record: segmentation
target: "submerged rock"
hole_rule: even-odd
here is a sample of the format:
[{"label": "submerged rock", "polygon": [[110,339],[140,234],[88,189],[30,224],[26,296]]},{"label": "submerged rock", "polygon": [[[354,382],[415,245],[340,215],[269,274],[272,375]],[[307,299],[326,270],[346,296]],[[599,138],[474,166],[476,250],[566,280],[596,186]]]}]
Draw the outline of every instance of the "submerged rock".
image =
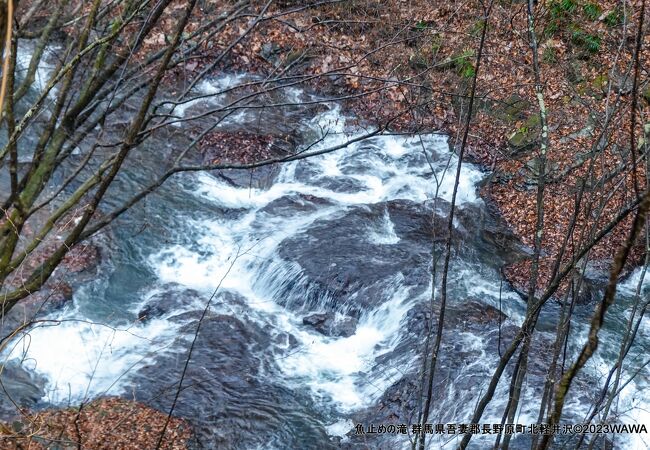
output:
[{"label": "submerged rock", "polygon": [[[298,284],[290,284],[277,296],[277,301],[289,304],[299,304],[305,308],[344,312],[353,315],[382,303],[386,296],[386,283],[390,283],[392,278],[401,276],[415,284],[426,283],[432,244],[444,242],[446,231],[443,218],[433,214],[431,208],[404,200],[350,208],[341,216],[317,222],[304,231],[281,242],[279,253],[284,260],[298,263],[302,269],[303,275]],[[373,235],[380,238],[370,239]]]},{"label": "submerged rock", "polygon": [[358,320],[352,317],[345,317],[337,318],[335,314],[331,312],[327,312],[325,313],[318,313],[312,314],[303,318],[303,324],[310,326],[323,335],[337,337],[347,337],[351,336],[355,333]]},{"label": "submerged rock", "polygon": [[165,290],[154,295],[148,300],[138,313],[138,320],[144,322],[155,318],[159,318],[168,315],[181,308],[182,306],[197,300],[201,297],[200,293],[192,289],[186,289],[176,285],[170,285]]}]

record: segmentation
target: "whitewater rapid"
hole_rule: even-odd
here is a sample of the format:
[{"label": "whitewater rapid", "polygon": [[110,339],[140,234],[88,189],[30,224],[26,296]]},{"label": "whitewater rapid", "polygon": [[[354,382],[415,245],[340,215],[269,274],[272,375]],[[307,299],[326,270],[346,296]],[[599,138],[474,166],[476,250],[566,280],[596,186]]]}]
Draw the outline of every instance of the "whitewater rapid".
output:
[{"label": "whitewater rapid", "polygon": [[[189,342],[191,335],[182,335],[185,323],[177,316],[203,309],[214,292],[238,294],[245,304],[212,303],[211,312],[232,316],[268,330],[269,339],[290,334],[294,343],[277,343],[276,363],[286,384],[293,389],[307,389],[317,404],[334,411],[325,427],[332,436],[344,436],[353,426],[348,414],[371,405],[408,370],[415,370],[416,348],[382,366],[379,358],[390,356],[404,338],[406,317],[413,307],[428,300],[430,285],[415,294],[399,272],[385,280],[382,301],[360,313],[352,336],[326,336],[303,324],[303,316],[316,311],[284,301],[289,289],[309,285],[299,263],[281,258],[280,244],[324,221],[334,222],[350,212],[399,199],[425,205],[436,197],[450,202],[457,159],[444,135],[432,134],[420,136],[380,135],[337,151],[282,165],[270,186],[240,186],[209,173],[184,174],[175,194],[200,207],[194,210],[178,209],[184,240],[141,249],[144,264],[154,280],[147,289],[112,298],[112,308],[121,309],[116,319],[110,312],[91,314],[98,287],[76,290],[71,306],[48,317],[61,323],[34,327],[4,354],[5,360],[20,361],[24,368],[47,379],[43,404],[69,405],[102,395],[128,395],[132,375],[145,365],[154,365],[162,355],[186,355],[179,347],[179,336]],[[505,312],[509,324],[520,324],[526,307],[517,294],[504,286],[497,271],[469,260],[456,262],[450,278],[457,299],[476,298]],[[319,142],[311,150],[334,147],[368,131],[351,124],[336,104],[329,104],[326,110],[302,121],[300,128]],[[465,351],[473,355],[459,375],[486,385],[497,361],[485,337],[464,331],[454,336]],[[162,316],[143,322],[137,320],[138,312],[169,283],[190,288],[201,294]],[[483,208],[477,187],[486,175],[475,165],[463,163],[456,202],[459,208]],[[451,382],[446,397],[434,416],[439,420],[468,420],[477,398],[456,390]],[[387,210],[362,232],[369,243],[376,246],[401,246],[401,240]],[[173,112],[181,118],[219,103],[210,97],[177,106]],[[214,94],[243,80],[237,76],[198,85],[201,94]],[[537,406],[533,400],[517,416],[520,423],[535,423]],[[483,422],[498,423],[503,402],[494,400]],[[335,320],[342,320],[351,309],[354,297],[335,311]],[[110,283],[110,267],[104,268],[95,284],[105,286]],[[298,205],[285,214],[276,206],[287,198]],[[496,397],[507,398],[507,382],[501,382]],[[455,442],[431,441],[438,447],[451,447]],[[242,112],[233,121],[255,120]],[[649,417],[637,414],[632,420],[647,421]],[[631,393],[646,386],[630,384]],[[321,298],[322,309],[330,299]],[[638,440],[636,449],[645,444]]]}]

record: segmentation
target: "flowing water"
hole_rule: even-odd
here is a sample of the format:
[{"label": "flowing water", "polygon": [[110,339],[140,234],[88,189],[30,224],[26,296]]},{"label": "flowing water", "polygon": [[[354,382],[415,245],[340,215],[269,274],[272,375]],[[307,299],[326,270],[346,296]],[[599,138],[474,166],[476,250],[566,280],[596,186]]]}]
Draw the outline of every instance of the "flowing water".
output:
[{"label": "flowing water", "polygon": [[[175,177],[118,223],[96,278],[78,285],[72,304],[50,316],[63,321],[55,326],[39,326],[14,342],[5,357],[31,374],[30,383],[40,390],[33,407],[74,404],[105,394],[133,397],[166,411],[170,406],[202,310],[211,302],[202,325],[175,413],[195,424],[199,443],[206,448],[355,448],[354,423],[374,420],[389,423],[388,411],[408,420],[406,408],[414,403],[431,285],[431,255],[441,252],[457,160],[445,136],[432,134],[419,137],[384,135],[358,142],[342,150],[249,173],[238,172],[183,174]],[[522,321],[526,302],[501,279],[500,268],[515,252],[524,252],[488,212],[478,193],[478,186],[487,176],[480,168],[464,162],[460,175],[449,295],[450,309],[436,384],[431,423],[467,423],[512,330]],[[616,351],[616,339],[623,331],[636,280],[633,276],[621,289],[621,299],[609,316],[601,348],[576,383],[564,420],[580,422]],[[290,128],[306,142],[319,141],[313,149],[332,147],[364,132],[333,103],[323,110],[300,108],[264,116],[266,130],[277,124]],[[539,352],[534,354],[517,423],[535,424],[547,358],[543,346],[552,343],[553,320],[559,309],[551,304],[541,317]],[[620,405],[622,422],[650,423],[648,415],[648,370],[644,370],[626,387]],[[143,184],[143,168],[161,164],[155,155],[164,148],[173,150],[176,140],[153,140],[129,167],[118,188],[125,191]],[[260,128],[260,116],[242,111],[221,125],[220,130]],[[482,423],[498,423],[507,394],[507,382],[501,382]],[[570,352],[575,352],[584,336],[592,307],[578,307]],[[644,322],[627,373],[641,364],[650,338],[650,327]],[[175,110],[177,115],[189,115],[218,104],[218,98],[194,101]],[[231,76],[198,86],[202,93],[215,93],[244,79]],[[368,445],[372,448],[408,447],[408,438],[392,436]],[[623,448],[646,448],[643,435],[617,437]],[[459,439],[435,436],[429,448],[453,448]],[[308,94],[292,89],[286,95],[291,100],[306,99]],[[480,449],[493,439],[479,436],[471,442]],[[523,447],[529,442],[519,437],[514,445]],[[394,395],[403,383],[408,392]]]}]

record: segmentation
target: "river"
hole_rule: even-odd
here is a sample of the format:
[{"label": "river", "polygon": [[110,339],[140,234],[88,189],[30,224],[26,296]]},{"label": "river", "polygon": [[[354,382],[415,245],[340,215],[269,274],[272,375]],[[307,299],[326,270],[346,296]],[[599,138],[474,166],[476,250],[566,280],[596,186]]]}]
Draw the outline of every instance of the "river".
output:
[{"label": "river", "polygon": [[[194,425],[201,448],[254,449],[365,448],[363,441],[352,433],[356,423],[406,423],[413,411],[429,299],[432,257],[442,250],[457,158],[443,134],[415,136],[380,135],[328,154],[247,172],[189,173],[176,176],[115,224],[95,279],[77,283],[72,303],[49,316],[64,321],[56,326],[37,326],[15,341],[4,357],[30,375],[12,385],[13,392],[30,391],[31,408],[69,405],[102,395],[122,395],[167,411],[171,403],[201,314],[208,304],[175,412]],[[502,265],[527,253],[485,205],[478,192],[488,173],[469,163],[462,163],[449,288],[449,307],[430,423],[468,423],[477,400],[485,390],[499,356],[525,314],[525,301],[501,278]],[[293,107],[263,115],[244,110],[220,124],[219,131],[245,130],[275,132],[289,129],[304,142],[318,141],[312,149],[331,147],[366,132],[335,103],[322,108]],[[600,349],[576,381],[563,419],[570,423],[581,423],[616,352],[639,271],[620,287],[619,300],[609,314]],[[552,342],[558,306],[550,304],[543,313],[516,423],[535,424],[548,356],[543,349]],[[181,141],[166,135],[148,141],[132,160],[105,208],[118,204],[125,194],[142,185]],[[650,424],[647,409],[649,372],[644,368],[621,394],[619,421]],[[577,306],[570,353],[582,342],[593,306]],[[650,337],[647,320],[628,360],[627,373],[643,363]],[[499,423],[509,385],[502,381],[482,423]],[[196,93],[214,93],[248,78],[232,75],[200,84]],[[374,436],[369,448],[408,448],[407,436]],[[177,107],[176,114],[193,115],[224,101],[218,96]],[[616,448],[646,448],[646,435],[617,436]],[[461,436],[433,435],[429,448],[454,448]],[[287,101],[314,100],[317,96],[292,88],[282,97]],[[478,435],[472,441],[473,448],[484,448],[494,438]],[[529,436],[518,436],[512,448],[529,448]]]}]

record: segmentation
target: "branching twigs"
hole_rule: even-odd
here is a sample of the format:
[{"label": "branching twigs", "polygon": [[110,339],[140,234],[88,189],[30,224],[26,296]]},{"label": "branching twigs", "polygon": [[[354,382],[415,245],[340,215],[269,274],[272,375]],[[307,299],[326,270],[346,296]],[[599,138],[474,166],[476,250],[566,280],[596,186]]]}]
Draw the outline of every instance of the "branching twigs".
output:
[{"label": "branching twigs", "polygon": [[[591,320],[587,342],[583,346],[577,359],[564,375],[557,386],[553,410],[548,420],[551,425],[559,423],[562,413],[566,396],[573,381],[577,374],[591,357],[597,349],[599,342],[598,334],[604,322],[606,313],[609,308],[614,302],[618,280],[632,248],[646,223],[646,216],[650,207],[650,193],[646,192],[642,194],[640,203],[634,219],[633,225],[628,237],[615,256],[610,275],[603,299],[598,305]],[[637,43],[643,39],[643,28],[645,9],[645,0],[642,0],[637,33]],[[551,436],[543,436],[537,450],[544,450],[548,448],[551,442]],[[632,96],[636,99],[638,86],[638,70],[635,70]],[[635,126],[636,101],[632,101],[632,116],[631,127]],[[640,54],[638,46],[634,53],[635,64],[638,68]],[[631,135],[631,144],[634,145],[636,131],[633,127],[630,131]],[[634,175],[636,180],[636,165],[633,165]]]},{"label": "branching twigs", "polygon": [[[579,371],[591,357],[597,348],[599,341],[598,334],[603,324],[607,310],[614,302],[619,275],[623,269],[635,240],[640,233],[644,225],[647,213],[650,208],[650,193],[645,193],[636,214],[633,227],[627,240],[617,253],[603,300],[597,307],[591,322],[588,338],[581,351],[576,361],[563,376],[557,388],[554,408],[549,420],[550,425],[559,423],[566,396],[573,380]],[[544,436],[538,447],[539,450],[545,450],[550,444],[550,436]]]},{"label": "branching twigs", "polygon": [[155,448],[158,450],[162,443],[168,426],[183,388],[183,384],[192,356],[195,345],[200,333],[201,326],[210,308],[212,302],[221,287],[222,283],[227,277],[240,256],[239,249],[238,252],[234,255],[228,268],[213,291],[204,308],[198,321],[193,337],[183,368],[174,397],[172,404],[170,408],[166,419]]},{"label": "branching twigs", "polygon": [[[479,423],[484,412],[494,395],[498,384],[510,360],[518,348],[526,334],[532,332],[539,316],[541,309],[559,288],[560,284],[580,260],[616,227],[632,213],[639,205],[642,199],[638,198],[622,208],[618,214],[598,231],[591,240],[583,245],[574,255],[555,275],[540,298],[535,300],[534,305],[530,308],[531,314],[526,316],[519,330],[508,347],[500,358],[486,391],[479,401],[470,422]],[[460,448],[465,448],[471,439],[470,435],[466,435],[461,442]],[[650,195],[650,189],[644,192],[644,196]]]},{"label": "branching twigs", "polygon": [[[422,423],[427,423],[430,411],[433,394],[433,382],[442,339],[446,306],[448,275],[451,258],[451,250],[453,231],[453,223],[456,199],[462,166],[462,161],[464,157],[472,118],[478,76],[483,53],[490,15],[494,0],[490,0],[489,4],[483,10],[483,25],[477,53],[475,70],[471,86],[468,109],[461,143],[458,154],[458,158],[447,226],[447,238],[444,253],[444,260],[442,269],[440,311],[437,323],[436,336],[431,351],[429,367],[423,374],[426,380],[426,395],[422,415]],[[421,434],[418,449],[425,450],[425,435]],[[429,358],[428,354],[424,356],[425,361]]]},{"label": "branching twigs", "polygon": [[45,49],[65,7],[67,6],[68,0],[65,0],[54,12],[51,16],[47,24],[43,29],[40,37],[36,45],[33,53],[26,73],[22,82],[15,92],[15,101],[20,100],[26,94],[29,89],[30,85],[34,82],[36,73],[40,62],[41,62]]},{"label": "branching twigs", "polygon": [[[352,138],[342,145],[323,149],[305,148],[297,154],[246,164],[213,164],[192,166],[181,164],[182,156],[225,117],[239,110],[289,106],[292,102],[258,105],[256,100],[266,93],[300,83],[336,72],[343,74],[359,61],[321,74],[277,77],[249,84],[263,88],[251,94],[240,97],[229,105],[208,113],[224,115],[206,129],[179,156],[172,168],[127,201],[124,205],[93,223],[86,221],[114,177],[113,169],[120,166],[124,148],[137,146],[152,135],[157,129],[174,123],[166,121],[147,130],[147,123],[156,116],[155,109],[166,102],[150,107],[144,114],[144,124],[130,143],[125,139],[108,144],[101,140],[106,122],[126,108],[129,97],[155,83],[155,66],[165,54],[171,53],[172,57],[166,64],[165,72],[182,63],[199,48],[199,44],[222,30],[225,24],[242,17],[245,2],[239,2],[188,36],[198,40],[187,49],[167,43],[162,50],[155,49],[142,65],[127,65],[133,53],[155,27],[169,1],[163,0],[154,3],[125,0],[105,5],[96,1],[78,20],[63,24],[50,20],[40,37],[26,77],[42,58],[41,45],[53,31],[63,26],[76,27],[61,60],[44,89],[9,134],[7,146],[1,151],[11,153],[16,162],[16,152],[11,151],[26,128],[37,125],[35,116],[50,96],[54,97],[54,107],[44,126],[26,170],[15,170],[15,190],[4,200],[5,222],[0,224],[0,280],[5,280],[31,256],[36,254],[56,228],[59,221],[88,200],[81,210],[83,226],[74,226],[65,239],[64,247],[59,248],[46,265],[40,266],[19,289],[5,289],[2,294],[6,309],[41,286],[58,259],[77,243],[101,229],[159,186],[172,175],[182,172],[233,168],[248,169],[306,158],[330,152],[385,131],[394,119],[390,119],[375,130]],[[86,148],[78,165],[50,195],[44,197],[42,193],[55,172],[61,173],[69,168],[63,165],[89,135],[97,141]],[[44,220],[38,219],[39,230],[31,234],[28,242],[24,241],[23,228],[35,213],[51,205],[54,211]],[[371,94],[396,84],[393,80],[384,80],[382,87],[351,96],[317,100],[308,104],[356,98]],[[257,24],[289,14],[294,10],[266,14],[268,4],[252,16]],[[248,27],[245,33],[236,35],[219,55],[221,60],[255,27]],[[77,73],[86,68],[89,72],[83,83],[76,85]],[[361,57],[360,61],[385,47],[381,45]],[[107,57],[107,48],[117,48],[117,55]],[[137,19],[142,21],[137,30],[128,29]],[[90,30],[102,29],[105,36],[95,36]],[[105,149],[115,146],[116,152],[105,155]],[[194,80],[194,84],[207,74],[202,72]],[[111,19],[109,9],[120,13]],[[101,127],[100,133],[93,134],[97,127]],[[72,192],[67,191],[71,185],[76,187]],[[144,72],[144,79],[135,79]],[[394,45],[396,38],[385,46]],[[180,99],[190,90],[185,89]]]},{"label": "branching twigs", "polygon": [[[542,249],[544,222],[544,197],[546,173],[546,156],[549,144],[549,130],[547,120],[547,112],[544,97],[544,87],[542,80],[538,52],[538,41],[535,29],[534,0],[527,0],[527,12],[528,30],[535,83],[535,94],[538,104],[541,129],[539,157],[539,172],[537,178],[536,211],[536,221],[534,233],[534,245],[527,299],[527,315],[531,314],[530,310],[536,294],[539,270],[539,261]],[[533,331],[525,335],[522,347],[512,378],[509,400],[503,415],[502,423],[513,423],[520,399],[523,380],[527,372],[528,358]],[[503,438],[502,449],[506,450],[509,446],[511,435],[507,433]],[[500,433],[496,439],[495,448],[498,447],[501,436]]]},{"label": "branching twigs", "polygon": [[232,163],[197,165],[182,165],[174,167],[166,172],[154,182],[149,185],[123,204],[123,205],[96,222],[85,230],[81,237],[83,239],[90,237],[106,226],[160,186],[170,177],[175,174],[185,172],[193,172],[232,169],[253,169],[274,164],[300,160],[333,152],[347,147],[356,142],[359,142],[380,134],[389,127],[394,120],[402,114],[400,114],[389,121],[381,127],[374,130],[352,138],[341,144],[311,151],[301,152],[288,156],[278,157],[250,163]]},{"label": "branching twigs", "polygon": [[181,35],[186,25],[196,0],[192,0],[189,4],[173,38],[172,43],[168,48],[155,77],[151,84],[135,118],[130,126],[123,143],[114,160],[106,176],[100,183],[90,202],[86,207],[82,216],[60,246],[38,268],[21,287],[10,293],[4,295],[2,312],[6,311],[15,305],[17,301],[41,287],[47,280],[66,254],[80,239],[82,233],[88,224],[109,187],[119,171],[124,161],[137,141],[137,136],[144,123],[146,115],[152,103],[170,61],[180,40]]},{"label": "branching twigs", "polygon": [[16,125],[16,129],[13,134],[9,136],[7,145],[0,152],[0,160],[5,156],[8,146],[16,141],[42,106],[47,98],[48,95],[59,82],[72,71],[76,69],[83,58],[100,46],[112,41],[117,37],[136,15],[134,12],[118,29],[108,35],[98,39],[85,46],[66,64],[51,78],[38,98],[24,115],[20,122]]}]

